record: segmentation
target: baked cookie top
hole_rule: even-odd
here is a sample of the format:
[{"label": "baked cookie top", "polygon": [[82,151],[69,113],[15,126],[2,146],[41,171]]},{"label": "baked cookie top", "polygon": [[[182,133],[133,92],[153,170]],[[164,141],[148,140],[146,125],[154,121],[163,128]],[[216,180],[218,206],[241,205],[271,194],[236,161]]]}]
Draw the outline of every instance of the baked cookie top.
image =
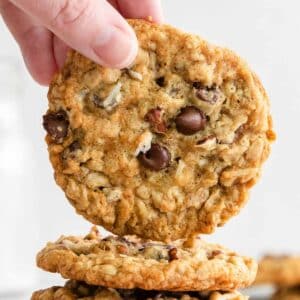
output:
[{"label": "baked cookie top", "polygon": [[123,237],[109,236],[101,239],[95,227],[86,237],[64,236],[54,243],[49,243],[37,256],[37,265],[47,271],[60,273],[64,278],[83,281],[89,284],[116,288],[129,289],[138,288],[148,290],[191,291],[215,290],[230,291],[249,286],[255,278],[257,265],[253,259],[241,256],[221,246],[207,243],[199,239],[185,241],[181,240],[175,241],[171,244],[149,241],[143,241],[136,237],[130,236]]},{"label": "baked cookie top", "polygon": [[280,288],[272,295],[271,300],[300,300],[300,286],[295,286],[293,287],[288,287]]},{"label": "baked cookie top", "polygon": [[258,272],[255,282],[255,284],[273,284],[279,286],[291,286],[300,285],[300,256],[284,255],[280,256],[267,256],[263,257],[259,263]]},{"label": "baked cookie top", "polygon": [[148,291],[136,289],[134,290],[119,290],[108,288],[88,285],[82,282],[72,281],[68,281],[64,287],[52,287],[47,289],[34,292],[32,296],[31,300],[73,300],[77,299],[88,300],[157,300],[228,300],[246,300],[249,298],[237,292],[185,292]]},{"label": "baked cookie top", "polygon": [[117,235],[133,234],[155,240],[175,240],[194,233],[209,233],[235,215],[246,202],[249,188],[256,182],[260,174],[262,164],[270,153],[270,142],[274,139],[267,95],[256,75],[251,72],[245,62],[229,50],[213,46],[195,35],[184,33],[167,25],[158,25],[143,21],[134,20],[130,22],[136,33],[139,41],[139,53],[133,65],[128,69],[119,70],[103,68],[77,53],[70,53],[64,68],[53,80],[48,93],[49,109],[42,122],[48,134],[46,139],[56,179],[77,212],[93,223],[101,225]]}]

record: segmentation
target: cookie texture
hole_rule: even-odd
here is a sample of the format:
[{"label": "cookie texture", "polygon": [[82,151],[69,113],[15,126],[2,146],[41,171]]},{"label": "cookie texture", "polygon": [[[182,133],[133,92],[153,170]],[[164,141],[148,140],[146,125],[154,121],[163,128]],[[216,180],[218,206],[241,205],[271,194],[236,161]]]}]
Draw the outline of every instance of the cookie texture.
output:
[{"label": "cookie texture", "polygon": [[131,68],[120,70],[104,68],[75,52],[70,53],[64,68],[53,80],[48,93],[49,109],[42,122],[48,134],[46,138],[56,181],[78,213],[93,223],[100,225],[118,235],[134,234],[146,238],[165,241],[178,239],[196,233],[212,233],[217,226],[221,226],[231,217],[237,214],[247,200],[249,188],[253,186],[260,176],[262,163],[267,159],[270,151],[270,144],[274,139],[267,95],[258,78],[239,57],[229,50],[213,46],[197,36],[185,33],[166,25],[157,25],[144,21],[131,19],[130,23],[136,32],[139,42],[139,54]]},{"label": "cookie texture", "polygon": [[273,284],[277,286],[295,286],[300,285],[300,256],[265,256],[259,263],[259,265],[257,277],[255,281],[256,284]]},{"label": "cookie texture", "polygon": [[136,290],[119,290],[108,288],[88,285],[82,282],[74,281],[68,281],[64,287],[53,287],[43,290],[38,291],[33,293],[31,300],[73,300],[77,299],[88,300],[157,300],[221,300],[246,300],[249,298],[237,292],[183,292],[149,291],[134,289]]},{"label": "cookie texture", "polygon": [[277,290],[271,298],[271,300],[300,300],[300,287],[298,286],[294,286],[296,287],[291,287],[281,288]]},{"label": "cookie texture", "polygon": [[250,258],[240,256],[229,250],[217,245],[207,243],[199,239],[188,241],[178,240],[169,245],[161,242],[143,241],[133,236],[120,237],[110,236],[101,239],[95,227],[86,237],[61,237],[56,243],[49,243],[37,256],[37,265],[47,271],[60,273],[64,278],[83,281],[89,284],[117,288],[129,289],[138,288],[147,290],[192,291],[215,290],[230,291],[249,286],[255,278],[257,267],[256,263]]}]

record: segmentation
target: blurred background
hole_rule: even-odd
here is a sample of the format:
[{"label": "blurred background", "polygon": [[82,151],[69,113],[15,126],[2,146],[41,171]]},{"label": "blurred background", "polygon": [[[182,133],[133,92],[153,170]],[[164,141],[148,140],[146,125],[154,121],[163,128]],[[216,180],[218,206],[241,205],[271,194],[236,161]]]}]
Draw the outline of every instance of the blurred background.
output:
[{"label": "blurred background", "polygon": [[[258,257],[265,253],[300,253],[300,244],[297,229],[300,224],[300,191],[299,187],[300,147],[299,137],[300,103],[300,43],[299,39],[300,21],[299,14],[300,4],[299,0],[254,0],[250,1],[230,0],[225,1],[215,0],[206,1],[192,0],[163,0],[166,18],[166,22],[187,31],[199,34],[210,41],[233,49],[246,59],[254,70],[258,73],[270,96],[275,127],[278,134],[278,140],[274,145],[271,157],[265,165],[262,180],[252,191],[250,201],[242,212],[225,226],[206,239],[220,243],[244,254]],[[84,234],[89,230],[90,224],[76,214],[54,182],[52,170],[50,166],[41,123],[41,118],[47,108],[46,88],[39,87],[29,76],[24,66],[18,47],[0,19],[0,187],[1,191],[0,228],[1,243],[0,258],[0,299],[27,299],[30,291],[34,288],[40,288],[63,282],[58,275],[41,272],[35,266],[35,254],[47,241],[56,239],[62,234]],[[18,295],[13,298],[8,298],[11,293]]]}]

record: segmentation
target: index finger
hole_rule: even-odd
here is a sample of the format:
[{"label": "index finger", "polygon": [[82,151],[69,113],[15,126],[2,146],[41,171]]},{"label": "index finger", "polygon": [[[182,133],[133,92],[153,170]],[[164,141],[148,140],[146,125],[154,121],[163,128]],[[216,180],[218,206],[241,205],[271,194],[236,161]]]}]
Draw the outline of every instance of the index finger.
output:
[{"label": "index finger", "polygon": [[138,0],[115,0],[122,15],[127,18],[146,19],[149,17],[151,17],[153,21],[159,23],[163,22],[163,13],[162,9],[161,0],[142,0],[144,1]]}]

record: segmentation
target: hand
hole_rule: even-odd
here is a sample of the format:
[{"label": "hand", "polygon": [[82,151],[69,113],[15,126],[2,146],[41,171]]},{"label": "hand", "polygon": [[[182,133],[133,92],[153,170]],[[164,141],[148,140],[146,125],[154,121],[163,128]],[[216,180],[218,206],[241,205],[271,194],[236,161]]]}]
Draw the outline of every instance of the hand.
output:
[{"label": "hand", "polygon": [[33,78],[41,84],[48,85],[53,75],[64,63],[68,47],[75,49],[96,62],[107,67],[123,68],[129,65],[134,59],[137,53],[137,42],[135,34],[123,17],[130,18],[146,18],[150,15],[155,22],[162,22],[162,12],[159,0],[42,0],[0,0],[0,12],[4,20],[20,47],[27,67]]}]

